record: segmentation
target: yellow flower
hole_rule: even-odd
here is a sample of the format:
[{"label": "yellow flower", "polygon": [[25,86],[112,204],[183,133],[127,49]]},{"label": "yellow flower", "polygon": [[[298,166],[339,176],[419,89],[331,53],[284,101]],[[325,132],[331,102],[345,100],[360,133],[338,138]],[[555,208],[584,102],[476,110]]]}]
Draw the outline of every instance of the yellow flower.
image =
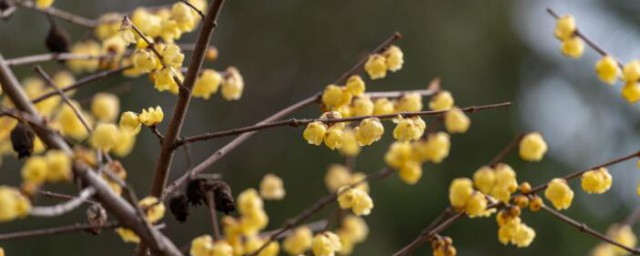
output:
[{"label": "yellow flower", "polygon": [[372,209],[374,206],[373,202],[370,196],[365,192],[361,190],[357,189],[361,193],[358,193],[358,197],[355,203],[352,208],[353,213],[358,216],[366,215],[370,214]]},{"label": "yellow flower", "polygon": [[574,193],[568,185],[564,179],[556,178],[550,181],[547,188],[545,191],[545,197],[550,201],[551,201],[554,206],[558,210],[563,210],[569,208],[572,202],[574,195]]},{"label": "yellow flower", "polygon": [[584,42],[578,37],[574,37],[563,40],[561,48],[562,54],[568,57],[576,58],[576,59],[581,57],[584,51]]},{"label": "yellow flower", "polygon": [[344,186],[340,188],[339,188],[337,192],[338,194],[337,200],[339,204],[339,206],[343,209],[348,209],[354,206],[359,196],[358,194],[363,192],[357,189],[353,189],[348,186]]},{"label": "yellow flower", "polygon": [[265,175],[263,179],[260,184],[260,196],[266,200],[279,200],[283,199],[286,194],[285,190],[283,186],[283,182],[281,178],[273,174],[269,173],[270,174]]},{"label": "yellow flower", "polygon": [[93,98],[91,106],[91,110],[93,115],[100,121],[105,122],[113,122],[116,118],[120,110],[120,103],[118,98],[116,95],[109,93],[97,93]]},{"label": "yellow flower", "polygon": [[243,234],[247,236],[256,235],[260,230],[264,229],[267,225],[269,220],[267,215],[262,208],[259,208],[247,213],[242,214],[241,229]]},{"label": "yellow flower", "polygon": [[141,200],[140,200],[138,204],[140,207],[146,214],[147,219],[150,223],[154,223],[162,219],[164,216],[166,209],[163,203],[159,202],[157,198],[152,196],[148,196]]},{"label": "yellow flower", "polygon": [[345,127],[343,131],[344,135],[343,144],[339,151],[341,155],[354,157],[358,155],[361,151],[361,147],[358,142],[355,135],[354,130],[349,127]]},{"label": "yellow flower", "polygon": [[336,164],[332,164],[329,168],[324,178],[325,184],[330,192],[335,192],[341,187],[349,184],[351,177],[351,175],[348,169],[342,165]]},{"label": "yellow flower", "polygon": [[441,163],[449,154],[451,145],[450,140],[450,135],[444,132],[438,132],[436,133],[429,134],[426,141],[419,141],[414,144],[416,148],[416,153],[424,160],[428,160],[434,163]]},{"label": "yellow flower", "polygon": [[339,108],[349,103],[352,98],[352,94],[348,92],[345,88],[334,85],[328,85],[323,92],[321,99],[324,105],[330,110],[334,110]]},{"label": "yellow flower", "polygon": [[395,104],[395,112],[414,112],[421,111],[423,107],[422,100],[422,96],[418,93],[405,93]]},{"label": "yellow flower", "polygon": [[463,111],[456,107],[455,107],[445,113],[444,119],[446,129],[450,133],[465,133],[469,129],[470,123],[470,119]]},{"label": "yellow flower", "polygon": [[[247,239],[245,244],[244,253],[250,254],[256,251],[262,247],[266,241],[258,236],[252,236]],[[280,247],[278,241],[274,242],[271,242],[263,249],[256,256],[278,256],[280,251]]]},{"label": "yellow flower", "polygon": [[[64,88],[74,84],[76,81],[72,74],[70,72],[66,71],[57,71],[52,78],[54,82],[55,85],[59,88]],[[74,94],[76,90],[70,90],[72,91],[67,91],[66,94],[70,96]]]},{"label": "yellow flower", "polygon": [[603,57],[597,61],[595,66],[595,70],[600,80],[607,83],[612,84],[615,82],[620,75],[621,72],[617,62],[612,56],[608,55]]},{"label": "yellow flower", "polygon": [[496,176],[494,170],[488,166],[484,166],[475,171],[473,176],[474,184],[477,189],[483,193],[488,194],[492,191],[495,185],[496,181]]},{"label": "yellow flower", "polygon": [[163,118],[164,118],[164,114],[160,106],[156,106],[156,108],[153,108],[143,109],[142,113],[139,115],[139,119],[141,123],[148,127],[155,126],[162,122]]},{"label": "yellow flower", "polygon": [[626,82],[622,89],[622,97],[630,103],[634,103],[640,100],[640,85],[636,82]]},{"label": "yellow flower", "polygon": [[344,138],[344,134],[342,130],[343,129],[338,126],[331,126],[327,131],[324,138],[324,142],[326,146],[332,150],[338,149],[341,148]]},{"label": "yellow flower", "polygon": [[420,122],[421,118],[419,117],[415,117],[411,118],[404,118],[400,119],[396,127],[393,132],[394,138],[399,141],[410,141],[419,139],[423,135],[426,125],[422,126],[425,121]]},{"label": "yellow flower", "polygon": [[0,223],[9,221],[13,220],[17,218],[22,218],[26,216],[31,209],[31,202],[16,189],[11,187],[5,186],[0,186]]},{"label": "yellow flower", "polygon": [[190,253],[193,256],[233,256],[233,248],[225,241],[218,241],[214,242],[210,235],[203,235],[193,239],[191,244]]},{"label": "yellow flower", "polygon": [[[630,225],[613,224],[607,231],[607,237],[612,239],[621,244],[631,248],[635,248],[637,243],[637,238],[632,229]],[[627,255],[628,253],[624,248],[615,247],[616,255]]]},{"label": "yellow flower", "polygon": [[359,96],[363,95],[366,89],[365,83],[364,82],[362,78],[358,75],[351,75],[353,76],[349,77],[346,83],[345,88],[346,92],[354,96]]},{"label": "yellow flower", "polygon": [[293,255],[298,255],[302,254],[311,247],[313,236],[312,231],[306,226],[302,226],[295,229],[292,233],[287,236],[283,242],[283,248],[288,254]]},{"label": "yellow flower", "polygon": [[[74,54],[85,55],[98,56],[102,54],[100,45],[97,42],[89,40],[91,41],[78,42],[73,45],[70,50],[70,53]],[[94,72],[98,68],[99,64],[99,59],[78,59],[76,60],[68,60],[66,63],[71,70],[75,72]]]},{"label": "yellow flower", "polygon": [[136,50],[132,57],[132,61],[135,68],[143,72],[149,72],[156,69],[158,65],[158,63],[157,56],[150,50],[146,48],[142,49]]},{"label": "yellow flower", "polygon": [[590,194],[592,193],[599,194],[604,193],[610,189],[612,182],[612,177],[609,173],[607,169],[603,167],[588,171],[583,174],[581,181],[581,185],[584,191]]},{"label": "yellow flower", "polygon": [[40,9],[46,9],[50,7],[53,4],[54,0],[36,0],[35,2],[37,7]]},{"label": "yellow flower", "polygon": [[393,113],[395,111],[394,104],[394,103],[390,101],[386,98],[380,98],[375,100],[374,105],[374,115],[384,115]]},{"label": "yellow flower", "polygon": [[128,111],[121,114],[120,119],[119,125],[122,130],[126,132],[134,135],[139,133],[141,128],[141,123],[138,114],[135,113],[130,111]]},{"label": "yellow flower", "polygon": [[116,228],[115,230],[118,235],[119,235],[124,242],[133,243],[140,243],[140,239],[135,232],[129,229],[125,228]]},{"label": "yellow flower", "polygon": [[215,94],[218,90],[219,87],[222,80],[222,76],[216,71],[212,69],[205,69],[200,75],[196,81],[193,88],[192,93],[193,96],[202,98],[206,100],[210,98],[210,95]]},{"label": "yellow flower", "polygon": [[328,128],[327,127],[324,123],[318,121],[314,121],[314,122],[309,123],[303,133],[303,136],[306,141],[310,144],[318,145],[322,144],[324,138]]},{"label": "yellow flower", "polygon": [[422,171],[420,163],[419,163],[415,161],[411,161],[404,164],[399,170],[399,177],[406,183],[410,185],[416,184],[418,182],[422,175]]},{"label": "yellow flower", "polygon": [[487,199],[486,199],[484,194],[478,192],[474,192],[470,197],[466,203],[465,209],[466,213],[470,216],[478,216],[484,213],[487,207]]},{"label": "yellow flower", "polygon": [[366,63],[365,64],[365,70],[368,74],[372,80],[381,79],[386,77],[387,70],[388,68],[386,63],[386,59],[383,55],[377,54],[372,54],[374,55],[370,55]]},{"label": "yellow flower", "polygon": [[315,256],[331,256],[335,255],[335,252],[341,250],[342,245],[341,245],[339,237],[335,234],[326,230],[325,232],[316,235],[312,242],[312,249]]},{"label": "yellow flower", "polygon": [[571,15],[564,15],[557,20],[555,31],[554,33],[556,37],[557,38],[564,41],[574,36],[574,34],[577,28],[575,20],[573,16]]},{"label": "yellow flower", "polygon": [[178,46],[174,44],[169,44],[163,49],[162,54],[162,56],[165,63],[166,64],[171,67],[175,68],[179,68],[181,67],[184,60],[184,54],[183,54]]},{"label": "yellow flower", "polygon": [[56,150],[49,150],[45,156],[46,163],[48,168],[46,180],[50,182],[66,181],[71,179],[71,159],[69,155],[62,151]]},{"label": "yellow flower", "polygon": [[28,158],[22,168],[21,173],[23,181],[35,184],[39,184],[43,183],[46,179],[48,175],[48,169],[47,162],[45,158],[41,156],[33,156]]},{"label": "yellow flower", "polygon": [[374,104],[368,96],[363,96],[361,97],[355,98],[352,102],[351,108],[352,110],[352,116],[368,116],[373,114],[374,110]]},{"label": "yellow flower", "polygon": [[351,255],[355,246],[355,241],[354,241],[349,237],[345,233],[343,230],[339,230],[338,229],[337,234],[339,238],[341,246],[341,249],[336,253],[339,255]]},{"label": "yellow flower", "polygon": [[404,61],[403,57],[403,53],[399,47],[394,45],[391,45],[384,53],[384,55],[386,59],[386,65],[389,71],[395,72],[401,69],[403,65]]},{"label": "yellow flower", "polygon": [[391,167],[398,169],[402,168],[405,165],[410,162],[415,161],[413,150],[410,144],[406,142],[394,142],[390,147],[385,156],[385,162]]},{"label": "yellow flower", "polygon": [[518,226],[518,227],[513,237],[512,238],[512,243],[521,248],[524,247],[528,247],[533,241],[536,235],[535,230],[534,230],[525,224],[523,223]]},{"label": "yellow flower", "polygon": [[197,21],[196,16],[190,7],[183,3],[179,2],[172,5],[171,12],[171,19],[175,20],[180,30],[187,32],[191,32],[195,27]]},{"label": "yellow flower", "polygon": [[623,66],[622,77],[624,81],[629,82],[637,82],[640,78],[640,60],[632,60]]},{"label": "yellow flower", "polygon": [[527,161],[540,161],[548,149],[548,147],[542,136],[539,132],[534,132],[526,135],[520,140],[519,145],[519,154],[521,158]]},{"label": "yellow flower", "polygon": [[455,178],[452,182],[449,188],[449,199],[452,206],[456,208],[460,209],[464,208],[467,202],[474,192],[473,189],[471,180],[467,178]]},{"label": "yellow flower", "polygon": [[255,189],[246,189],[238,195],[237,202],[238,209],[239,213],[243,215],[247,215],[253,212],[260,211],[263,209],[263,201],[260,197]]},{"label": "yellow flower", "polygon": [[120,134],[118,128],[114,124],[104,123],[100,123],[94,130],[91,136],[90,143],[93,148],[102,150],[107,152],[111,150],[118,142]]},{"label": "yellow flower", "polygon": [[367,224],[363,218],[361,217],[350,215],[344,217],[342,222],[341,229],[340,227],[341,234],[347,236],[351,240],[356,243],[363,242],[367,238],[369,231]]},{"label": "yellow flower", "polygon": [[134,146],[135,146],[136,140],[135,134],[128,132],[124,131],[120,127],[120,132],[119,141],[116,145],[112,150],[112,153],[120,157],[124,157],[130,154]]},{"label": "yellow flower", "polygon": [[516,178],[516,173],[509,165],[502,163],[495,166],[495,185],[491,191],[491,195],[497,199],[505,203],[509,201],[511,194],[517,190],[518,184]]},{"label": "yellow flower", "polygon": [[226,76],[222,83],[222,95],[224,99],[229,101],[241,99],[240,98],[242,95],[244,87],[244,80],[237,68],[233,67],[229,67],[226,71]]},{"label": "yellow flower", "polygon": [[358,126],[355,130],[355,137],[359,145],[363,146],[370,145],[374,142],[378,141],[384,133],[384,127],[378,118],[368,118],[363,120],[362,120]]},{"label": "yellow flower", "polygon": [[170,67],[164,68],[158,71],[153,73],[154,87],[161,92],[169,90],[172,93],[177,94],[179,90],[178,85],[174,76],[174,69]]},{"label": "yellow flower", "polygon": [[119,36],[112,36],[102,42],[102,48],[103,52],[106,52],[112,54],[116,57],[120,57],[125,53],[127,45],[127,42],[124,41],[123,37]]},{"label": "yellow flower", "polygon": [[432,110],[437,111],[441,111],[448,110],[454,106],[454,99],[452,95],[449,91],[440,91],[432,97],[429,103],[429,108]]}]

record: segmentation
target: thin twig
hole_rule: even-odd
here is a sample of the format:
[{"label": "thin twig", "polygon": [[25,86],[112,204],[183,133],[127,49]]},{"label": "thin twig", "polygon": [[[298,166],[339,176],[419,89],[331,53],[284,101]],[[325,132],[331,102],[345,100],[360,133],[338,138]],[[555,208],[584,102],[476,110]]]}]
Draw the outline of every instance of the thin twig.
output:
[{"label": "thin twig", "polygon": [[191,57],[188,70],[183,83],[180,87],[180,91],[166,134],[157,163],[150,194],[157,197],[161,197],[168,178],[172,160],[175,152],[175,141],[179,138],[181,131],[187,112],[191,98],[191,90],[200,71],[204,60],[204,56],[209,45],[213,33],[217,25],[217,20],[225,0],[214,0],[206,16],[203,21],[203,25],[201,29],[196,42],[196,46]]},{"label": "thin twig", "polygon": [[516,148],[522,139],[525,135],[525,133],[522,133],[513,139],[489,162],[488,166],[493,167],[494,167],[500,162],[511,152]]},{"label": "thin twig", "polygon": [[41,236],[56,235],[66,233],[70,233],[82,231],[90,231],[96,229],[108,229],[115,228],[121,226],[116,222],[110,222],[103,225],[82,224],[78,223],[70,225],[48,228],[34,230],[22,231],[15,232],[11,233],[0,234],[0,241],[16,239],[37,237]]},{"label": "thin twig", "polygon": [[222,238],[220,231],[218,218],[214,200],[214,193],[212,190],[208,191],[207,191],[206,195],[207,203],[209,211],[209,216],[211,221],[213,234],[213,238],[216,242],[217,241],[221,240]]},{"label": "thin twig", "polygon": [[[129,65],[128,66],[124,66],[117,69],[104,71],[93,74],[82,78],[78,80],[73,84],[63,88],[59,89],[65,92],[77,89],[90,83],[97,80],[102,79],[115,74],[118,74],[124,70],[133,67]],[[57,95],[57,92],[53,91],[44,94],[32,100],[32,103],[36,104],[50,97]]]},{"label": "thin twig", "polygon": [[542,209],[550,213],[557,218],[562,221],[567,223],[572,226],[576,228],[581,232],[586,233],[598,239],[621,248],[633,254],[640,254],[640,250],[626,246],[626,245],[622,244],[615,240],[610,238],[605,235],[598,232],[592,229],[585,224],[577,221],[553,209],[552,209],[545,205],[542,205]]},{"label": "thin twig", "polygon": [[155,125],[150,127],[149,127],[152,132],[158,139],[160,144],[162,144],[164,139],[164,135],[159,131],[157,126]]},{"label": "thin twig", "polygon": [[[441,115],[447,112],[449,110],[436,111],[426,110],[428,111],[406,112],[380,115],[360,116],[344,118],[328,119],[292,119],[266,123],[224,131],[189,137],[176,143],[178,146],[186,143],[190,143],[228,136],[233,136],[244,133],[277,127],[286,126],[296,127],[318,121],[328,124],[336,123],[360,121],[368,118],[389,119],[398,118],[399,115],[405,118],[417,116],[422,116]],[[477,111],[497,108],[511,106],[512,102],[503,102],[503,103],[475,106],[471,106],[461,109],[462,111],[472,113]]]},{"label": "thin twig", "polygon": [[88,19],[53,7],[50,7],[43,9],[36,7],[33,1],[15,1],[17,6],[33,10],[53,16],[61,19],[73,24],[92,29],[98,25],[98,21]]},{"label": "thin twig", "polygon": [[188,6],[195,11],[196,11],[204,20],[205,16],[202,12],[202,11],[198,9],[193,5],[189,2],[185,0],[180,0],[180,2],[181,2]]},{"label": "thin twig", "polygon": [[71,211],[78,207],[90,197],[96,193],[95,189],[91,187],[88,187],[79,192],[79,196],[57,205],[52,206],[40,207],[34,207],[29,211],[29,215],[39,217],[54,217],[62,215]]},{"label": "thin twig", "polygon": [[84,116],[80,110],[73,104],[69,98],[54,82],[51,78],[40,66],[36,66],[35,69],[38,74],[45,80],[46,84],[54,90],[71,109],[78,118],[82,124],[89,134],[91,134],[92,130]]},{"label": "thin twig", "polygon": [[[66,200],[71,200],[77,198],[76,196],[68,195],[54,192],[41,190],[40,190],[35,191],[39,194],[52,198],[56,198]],[[86,199],[82,202],[86,203],[91,204],[97,204],[97,202],[89,199]]]}]

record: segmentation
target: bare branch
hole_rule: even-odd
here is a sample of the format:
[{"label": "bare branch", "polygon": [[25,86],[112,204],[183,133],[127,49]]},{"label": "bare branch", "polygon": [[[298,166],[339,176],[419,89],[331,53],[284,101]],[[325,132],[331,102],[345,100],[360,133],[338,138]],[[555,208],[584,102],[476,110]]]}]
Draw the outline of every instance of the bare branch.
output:
[{"label": "bare branch", "polygon": [[93,196],[96,192],[93,187],[87,187],[80,192],[78,196],[63,203],[58,205],[43,207],[33,207],[29,213],[29,215],[39,217],[54,217],[62,215],[71,211],[83,204],[89,197]]},{"label": "bare branch", "polygon": [[22,231],[11,233],[0,234],[0,241],[16,239],[25,238],[53,235],[83,231],[89,232],[94,229],[108,229],[115,228],[121,226],[116,222],[112,222],[102,225],[80,224],[80,223],[64,226],[40,229],[34,230]]},{"label": "bare branch", "polygon": [[66,21],[70,23],[78,25],[83,27],[92,29],[98,25],[98,21],[88,19],[53,7],[49,7],[45,9],[41,9],[35,6],[34,1],[15,1],[17,6],[33,10],[39,12],[48,14]]}]

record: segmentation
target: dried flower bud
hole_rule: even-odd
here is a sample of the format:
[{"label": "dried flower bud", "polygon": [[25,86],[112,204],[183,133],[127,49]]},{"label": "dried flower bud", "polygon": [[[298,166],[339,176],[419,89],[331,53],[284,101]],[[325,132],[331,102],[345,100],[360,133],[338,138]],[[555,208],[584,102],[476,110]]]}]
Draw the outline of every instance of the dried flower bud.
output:
[{"label": "dried flower bud", "polygon": [[186,221],[189,215],[189,200],[187,196],[183,194],[178,194],[176,195],[170,199],[169,204],[169,209],[176,219],[178,222],[182,223]]},{"label": "dried flower bud", "polygon": [[11,139],[13,150],[17,153],[19,158],[22,159],[30,156],[33,151],[34,145],[35,134],[31,128],[25,123],[19,122],[14,128],[11,132]]},{"label": "dried flower bud", "polygon": [[214,202],[216,210],[228,214],[231,212],[235,211],[236,207],[231,190],[227,183],[219,179],[203,178],[199,178],[191,181],[187,186],[186,196],[187,196],[189,202],[193,205],[199,205],[203,203],[207,204],[206,193],[212,192],[214,195]]},{"label": "dried flower bud", "polygon": [[70,37],[67,31],[62,28],[55,23],[52,18],[51,19],[48,15],[51,26],[49,32],[45,40],[45,45],[50,52],[55,53],[62,53],[69,52],[69,48]]},{"label": "dried flower bud", "polygon": [[96,235],[100,234],[102,230],[101,226],[105,224],[107,220],[107,215],[105,209],[99,204],[94,204],[86,210],[86,215],[88,223],[93,226],[95,226],[88,230],[91,234]]}]

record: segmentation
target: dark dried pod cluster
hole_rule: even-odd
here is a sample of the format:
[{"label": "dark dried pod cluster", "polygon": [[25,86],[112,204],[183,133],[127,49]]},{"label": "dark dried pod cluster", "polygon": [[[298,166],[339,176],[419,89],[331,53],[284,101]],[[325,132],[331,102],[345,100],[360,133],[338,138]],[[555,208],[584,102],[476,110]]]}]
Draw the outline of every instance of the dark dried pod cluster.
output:
[{"label": "dark dried pod cluster", "polygon": [[10,135],[13,149],[18,155],[19,159],[24,159],[22,158],[28,157],[32,154],[34,146],[35,133],[29,126],[29,125],[23,122],[18,122],[18,123],[11,132]]},{"label": "dark dried pod cluster", "polygon": [[58,25],[56,23],[50,16],[47,16],[50,22],[50,29],[48,34],[45,40],[45,44],[48,50],[53,53],[64,53],[69,52],[70,44],[70,37],[67,31]]},{"label": "dark dried pod cluster", "polygon": [[216,210],[227,215],[236,210],[236,208],[231,189],[228,184],[221,180],[209,178],[197,178],[192,180],[188,183],[184,194],[178,194],[170,198],[169,207],[173,215],[178,221],[183,222],[188,218],[189,212],[189,206],[209,205],[208,196],[213,195],[213,202]]}]

